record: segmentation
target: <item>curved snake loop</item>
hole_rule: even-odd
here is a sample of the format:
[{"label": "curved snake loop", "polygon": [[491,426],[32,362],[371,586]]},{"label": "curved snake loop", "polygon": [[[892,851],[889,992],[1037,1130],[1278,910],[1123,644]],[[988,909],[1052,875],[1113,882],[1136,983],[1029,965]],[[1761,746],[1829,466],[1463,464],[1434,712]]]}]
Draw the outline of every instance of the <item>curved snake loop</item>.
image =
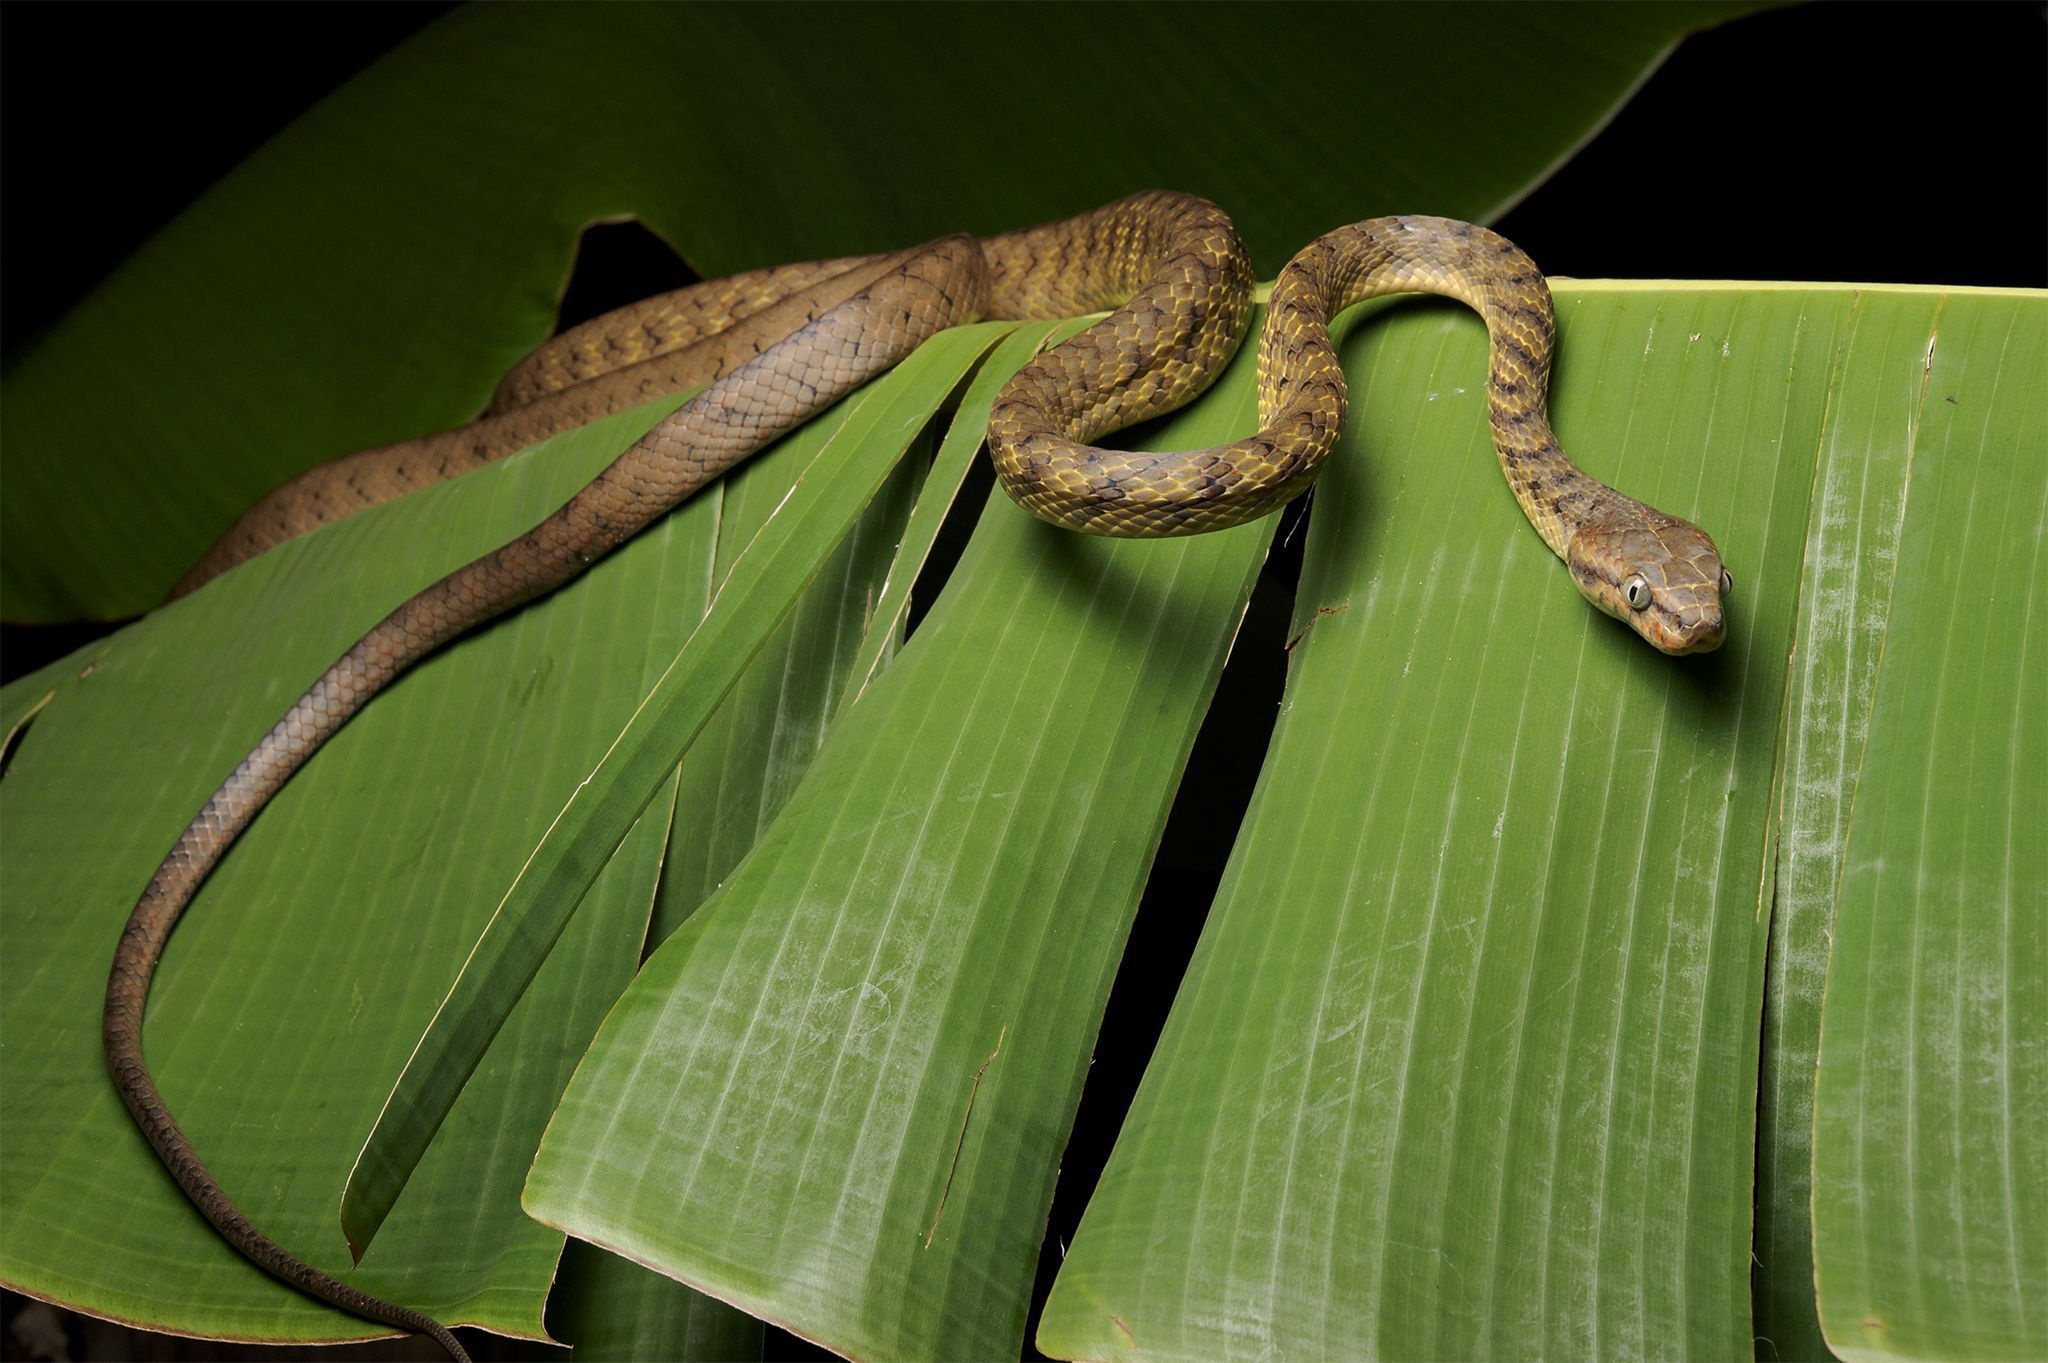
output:
[{"label": "curved snake loop", "polygon": [[534,529],[422,590],[380,622],[324,672],[222,783],[164,858],[134,907],[112,963],[102,1033],[113,1079],[135,1119],[189,1198],[239,1252],[284,1281],[349,1312],[433,1337],[457,1360],[467,1356],[441,1323],[340,1282],[270,1241],[238,1211],[179,1129],[147,1068],[142,1049],[143,1006],[168,935],[203,880],[265,803],[328,737],[413,663],[481,623],[560,586],[714,478],[894,364],[937,330],[984,317],[1024,320],[1112,310],[1108,317],[1030,363],[1006,385],[992,411],[988,443],[1004,488],[1038,516],[1080,532],[1146,537],[1218,530],[1263,516],[1307,488],[1338,439],[1348,400],[1327,323],[1341,309],[1376,294],[1421,290],[1457,297],[1483,314],[1493,341],[1488,403],[1496,450],[1515,497],[1588,599],[1670,653],[1718,646],[1727,574],[1706,534],[1597,483],[1564,457],[1543,414],[1554,325],[1547,286],[1525,254],[1486,229],[1435,217],[1382,218],[1330,232],[1292,260],[1275,283],[1258,361],[1260,432],[1223,448],[1144,454],[1093,447],[1103,435],[1179,406],[1208,386],[1239,344],[1250,312],[1251,267],[1229,219],[1211,203],[1183,195],[1150,191],[1061,222],[981,240],[951,236],[908,251],[780,267],[698,285],[595,320],[558,337],[508,374],[485,418],[457,430],[362,453],[312,471],[252,507],[177,586],[178,595],[287,538],[665,392],[708,384]]}]

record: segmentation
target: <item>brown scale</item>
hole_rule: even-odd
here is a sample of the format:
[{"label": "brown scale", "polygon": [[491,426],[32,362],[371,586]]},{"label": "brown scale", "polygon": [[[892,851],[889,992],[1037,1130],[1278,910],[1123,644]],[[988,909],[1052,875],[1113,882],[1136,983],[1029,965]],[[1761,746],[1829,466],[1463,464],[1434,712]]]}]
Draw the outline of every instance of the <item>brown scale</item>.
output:
[{"label": "brown scale", "polygon": [[1340,435],[1348,397],[1327,324],[1337,312],[1373,295],[1416,290],[1449,294],[1480,311],[1492,335],[1489,411],[1502,468],[1523,509],[1590,600],[1669,652],[1717,646],[1727,576],[1705,534],[1594,482],[1562,455],[1543,415],[1553,323],[1549,293],[1528,257],[1486,229],[1437,218],[1382,218],[1329,233],[1292,260],[1275,284],[1258,362],[1260,432],[1223,448],[1154,454],[1094,448],[1103,435],[1180,406],[1207,386],[1238,347],[1250,313],[1251,268],[1234,228],[1217,206],[1189,196],[1151,191],[1063,221],[981,240],[952,236],[909,251],[779,267],[691,287],[597,319],[553,340],[507,375],[488,415],[465,428],[354,455],[295,479],[248,511],[177,586],[180,594],[283,540],[663,393],[708,384],[535,529],[450,574],[398,607],[332,664],[237,767],[179,837],[134,906],[113,961],[102,1027],[116,1087],[175,1179],[230,1244],[277,1277],[350,1312],[434,1337],[457,1359],[461,1347],[441,1324],[331,1278],[270,1241],[240,1214],[179,1130],[145,1065],[140,1027],[151,978],[176,919],[231,842],[319,745],[417,660],[484,621],[558,587],[712,479],[887,369],[938,330],[984,317],[1039,320],[1113,309],[1111,315],[1025,366],[1000,392],[988,441],[1003,486],[1026,508],[1069,529],[1142,538],[1217,530],[1263,516],[1308,487]]}]

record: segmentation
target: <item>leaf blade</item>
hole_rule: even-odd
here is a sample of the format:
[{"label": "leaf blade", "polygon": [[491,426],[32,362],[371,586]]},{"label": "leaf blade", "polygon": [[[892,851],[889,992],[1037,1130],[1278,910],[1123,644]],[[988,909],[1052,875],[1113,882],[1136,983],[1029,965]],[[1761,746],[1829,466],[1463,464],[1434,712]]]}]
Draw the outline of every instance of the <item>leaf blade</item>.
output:
[{"label": "leaf blade", "polygon": [[1412,308],[1370,327],[1352,354],[1354,432],[1316,494],[1283,717],[1195,962],[1045,1311],[1039,1346],[1058,1357],[1737,1355],[1748,1351],[1749,1109],[1765,930],[1759,906],[1784,653],[1796,602],[1806,471],[1773,455],[1821,428],[1819,394],[1785,378],[1831,362],[1827,345],[1799,338],[1800,299],[1557,281],[1563,357],[1553,409],[1561,437],[1592,472],[1714,532],[1739,580],[1734,631],[1719,655],[1663,660],[1584,606],[1503,493],[1484,434],[1482,329],[1467,315]]},{"label": "leaf blade", "polygon": [[808,455],[806,475],[748,547],[755,562],[729,576],[691,634],[568,798],[508,888],[388,1097],[350,1175],[341,1208],[350,1245],[367,1247],[394,1206],[480,1059],[560,937],[588,888],[662,782],[779,625],[935,408],[1008,327],[981,323],[944,332],[884,377],[784,442]]},{"label": "leaf blade", "polygon": [[[893,664],[844,715],[797,795],[725,887],[655,954],[592,1048],[532,1168],[529,1212],[841,1350],[873,1356],[1002,1354],[1017,1349],[1058,1147],[1071,1120],[1092,1035],[1172,789],[1263,551],[1260,527],[1169,545],[1140,546],[1072,537],[1038,524],[997,495],[934,611]],[[1212,397],[1158,434],[1163,447],[1209,442],[1244,426],[1252,409],[1247,356]],[[978,709],[1004,706],[994,726],[975,724]],[[1128,778],[1104,787],[1105,766]]]},{"label": "leaf blade", "polygon": [[2038,1307],[2048,1289],[2048,1141],[2036,1116],[2048,1110],[2048,1061],[2039,1042],[2048,1018],[2048,857],[2037,831],[2048,818],[2048,725],[2028,608],[2048,597],[2040,527],[2048,510],[2048,481],[2040,459],[2013,455],[2015,433],[2039,429],[2048,416],[2035,375],[2048,359],[2048,301],[2035,294],[1976,312],[1950,303],[1929,326],[1914,386],[1923,396],[1883,653],[1856,802],[1843,850],[1814,1106],[1813,1257],[1821,1323],[1832,1348],[1845,1358],[2025,1358],[2048,1350],[2048,1317]]},{"label": "leaf blade", "polygon": [[[522,1009],[428,1158],[435,1190],[402,1210],[382,1250],[354,1272],[333,1236],[333,1206],[366,1085],[381,1089],[476,927],[464,880],[502,878],[543,813],[533,792],[590,760],[561,710],[622,714],[668,630],[612,628],[631,601],[692,611],[667,559],[700,521],[684,513],[517,620],[436,655],[399,685],[407,703],[369,708],[291,782],[204,888],[168,952],[151,998],[146,1044],[164,1093],[202,1153],[247,1214],[302,1256],[372,1292],[512,1334],[543,1338],[541,1311],[560,1241],[535,1235],[503,1192],[547,1108],[547,1072],[566,1073],[558,1029],[586,1028],[631,969],[652,896],[661,838],[642,839],[606,873],[590,915],[541,986],[547,1006]],[[3,1077],[9,1195],[0,1204],[0,1278],[35,1294],[152,1327],[243,1339],[360,1340],[383,1332],[277,1284],[227,1249],[166,1176],[107,1084],[93,1019],[120,919],[164,846],[275,713],[394,600],[530,525],[660,416],[659,406],[604,421],[537,451],[290,543],[105,642],[101,664],[59,687],[0,793],[8,825]],[[473,775],[449,797],[417,772],[445,768]]]}]

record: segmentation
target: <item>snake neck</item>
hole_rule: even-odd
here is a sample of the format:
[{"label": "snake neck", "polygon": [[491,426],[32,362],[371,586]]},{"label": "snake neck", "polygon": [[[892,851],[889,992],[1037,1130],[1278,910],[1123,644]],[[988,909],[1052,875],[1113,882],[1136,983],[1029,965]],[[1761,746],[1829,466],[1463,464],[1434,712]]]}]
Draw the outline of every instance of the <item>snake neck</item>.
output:
[{"label": "snake neck", "polygon": [[1591,604],[1622,621],[1660,650],[1682,654],[1718,647],[1725,627],[1721,599],[1731,583],[1711,539],[1696,527],[1616,491],[1581,471],[1561,449],[1547,418],[1546,405],[1556,326],[1551,296],[1540,270],[1516,245],[1483,227],[1436,217],[1389,217],[1362,222],[1325,235],[1295,259],[1275,284],[1261,359],[1261,417],[1269,428],[1298,422],[1305,402],[1327,408],[1334,392],[1337,425],[1343,417],[1343,378],[1327,339],[1328,319],[1371,296],[1422,291],[1458,299],[1481,314],[1489,330],[1488,410],[1494,449],[1513,494],[1547,546],[1569,566],[1575,585]]},{"label": "snake neck", "polygon": [[[1537,265],[1509,240],[1480,226],[1439,217],[1402,216],[1373,219],[1332,231],[1302,252],[1275,283],[1261,366],[1261,419],[1271,426],[1303,389],[1300,335],[1324,335],[1331,318],[1359,302],[1392,293],[1425,292],[1457,299],[1480,313],[1489,330],[1490,354],[1487,394],[1494,448],[1509,485],[1535,529],[1558,557],[1567,559],[1572,526],[1596,512],[1601,501],[1620,496],[1583,473],[1562,451],[1545,412],[1556,321],[1549,290]],[[1307,386],[1337,389],[1342,424],[1341,371],[1326,344],[1311,359]],[[1292,352],[1285,365],[1277,352],[1268,363],[1267,350]],[[1290,384],[1279,381],[1292,370],[1298,374]]]}]

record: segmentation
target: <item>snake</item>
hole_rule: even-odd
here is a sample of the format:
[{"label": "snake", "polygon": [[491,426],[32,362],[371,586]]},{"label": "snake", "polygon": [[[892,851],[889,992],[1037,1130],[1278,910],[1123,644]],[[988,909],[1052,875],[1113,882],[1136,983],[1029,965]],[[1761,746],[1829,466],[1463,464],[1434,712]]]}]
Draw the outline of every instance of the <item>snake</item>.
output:
[{"label": "snake", "polygon": [[508,373],[482,418],[455,430],[362,452],[306,473],[251,507],[174,588],[177,596],[306,531],[664,393],[702,387],[541,523],[403,601],[322,673],[217,788],[159,864],[126,921],[110,971],[101,1031],[112,1078],[136,1122],[193,1205],[237,1251],[282,1281],[349,1313],[433,1338],[456,1360],[467,1354],[441,1322],[337,1280],[269,1239],[240,1212],[179,1128],[147,1066],[142,1043],[144,1003],[168,936],[202,882],[257,813],[322,743],[414,663],[485,621],[556,589],[722,473],[891,367],[937,331],[979,319],[1033,320],[1109,314],[1031,361],[1004,384],[991,408],[986,441],[1002,488],[1035,516],[1077,532],[1148,539],[1221,530],[1266,516],[1310,487],[1339,441],[1349,401],[1329,322],[1346,307],[1386,293],[1427,292],[1458,299],[1479,313],[1489,330],[1488,419],[1498,461],[1517,502],[1585,599],[1667,654],[1703,652],[1721,644],[1732,581],[1711,538],[1696,526],[1626,496],[1584,473],[1563,453],[1546,415],[1556,316],[1545,277],[1515,244],[1482,226],[1426,215],[1375,218],[1330,231],[1293,257],[1273,283],[1257,357],[1258,431],[1233,443],[1200,451],[1144,452],[1099,447],[1104,436],[1181,406],[1208,387],[1239,346],[1252,316],[1252,266],[1229,217],[1213,203],[1186,194],[1151,190],[1060,221],[980,239],[957,233],[907,250],[786,265],[689,286],[566,330]]}]

